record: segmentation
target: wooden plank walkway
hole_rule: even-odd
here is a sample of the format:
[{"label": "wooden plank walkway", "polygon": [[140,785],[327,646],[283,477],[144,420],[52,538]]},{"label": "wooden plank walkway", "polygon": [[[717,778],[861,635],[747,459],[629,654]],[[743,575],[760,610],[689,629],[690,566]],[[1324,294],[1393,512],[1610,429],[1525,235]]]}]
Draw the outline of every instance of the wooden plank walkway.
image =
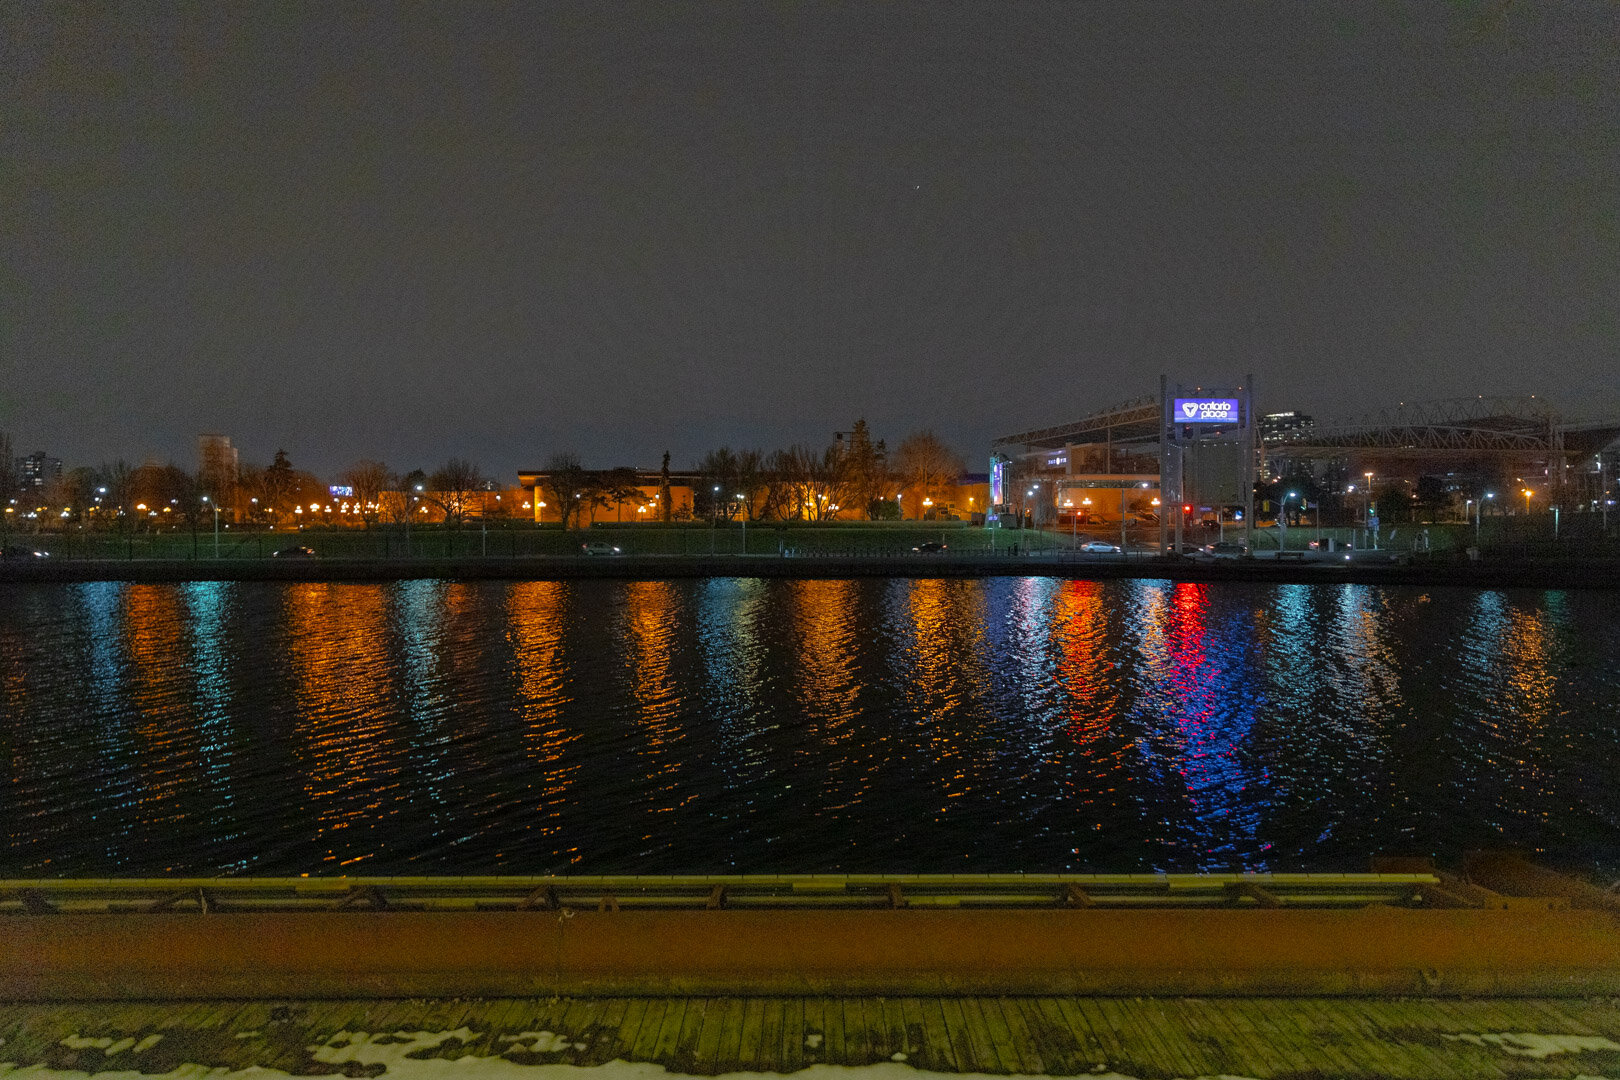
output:
[{"label": "wooden plank walkway", "polygon": [[481,1071],[520,1078],[534,1065],[604,1066],[617,1061],[655,1063],[676,1074],[787,1073],[818,1065],[879,1066],[888,1080],[911,1071],[1062,1076],[1316,1078],[1489,1078],[1620,1077],[1620,1006],[1598,999],[1078,998],[1004,996],[953,998],[603,998],[51,1004],[0,1004],[0,1076],[24,1077],[48,1070],[158,1074],[258,1067],[292,1075],[335,1074],[408,1080],[434,1071],[431,1063],[478,1057]]}]

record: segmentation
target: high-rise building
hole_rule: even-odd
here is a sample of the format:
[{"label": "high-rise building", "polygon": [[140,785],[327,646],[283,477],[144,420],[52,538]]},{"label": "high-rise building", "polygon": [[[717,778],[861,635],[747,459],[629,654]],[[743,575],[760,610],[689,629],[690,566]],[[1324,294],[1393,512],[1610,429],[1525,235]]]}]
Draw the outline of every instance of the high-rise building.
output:
[{"label": "high-rise building", "polygon": [[50,457],[42,449],[31,454],[18,459],[17,464],[18,481],[22,488],[43,488],[48,484],[61,479],[63,472],[62,460]]},{"label": "high-rise building", "polygon": [[198,436],[199,476],[204,486],[216,494],[225,492],[237,480],[239,468],[239,451],[232,446],[229,436],[213,433],[205,433]]}]

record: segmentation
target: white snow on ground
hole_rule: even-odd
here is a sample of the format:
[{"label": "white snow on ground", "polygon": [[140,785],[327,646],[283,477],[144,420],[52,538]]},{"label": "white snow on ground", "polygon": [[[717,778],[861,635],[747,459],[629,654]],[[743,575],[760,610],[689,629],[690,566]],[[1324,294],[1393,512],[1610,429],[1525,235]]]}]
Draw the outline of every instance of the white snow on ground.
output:
[{"label": "white snow on ground", "polygon": [[[317,1061],[335,1066],[349,1063],[384,1066],[383,1080],[686,1080],[683,1074],[671,1073],[657,1064],[616,1061],[594,1066],[560,1064],[523,1065],[499,1056],[466,1055],[458,1058],[411,1058],[409,1054],[437,1049],[450,1039],[472,1041],[480,1035],[465,1027],[444,1032],[339,1032],[309,1050]],[[62,1045],[77,1050],[99,1049],[123,1068],[87,1072],[0,1061],[0,1080],[163,1080],[291,1080],[285,1072],[256,1066],[238,1070],[185,1064],[163,1074],[141,1072],[131,1058],[156,1045],[162,1035],[118,1039],[74,1037],[63,1038]],[[1620,1050],[1620,1044],[1603,1037],[1512,1032],[1508,1033],[1444,1035],[1446,1039],[1539,1060],[1556,1054]],[[927,1072],[896,1061],[855,1067],[814,1064],[793,1074],[794,1080],[1009,1080],[984,1074]],[[498,1038],[508,1052],[545,1053],[585,1047],[565,1034],[528,1031]],[[727,1073],[712,1080],[782,1080],[780,1073]],[[1100,1066],[1079,1075],[1094,1080],[1138,1080]],[[1183,1080],[1253,1080],[1247,1077],[1223,1074]]]},{"label": "white snow on ground", "polygon": [[1605,1050],[1620,1050],[1620,1044],[1603,1037],[1571,1035],[1552,1035],[1518,1032],[1491,1034],[1447,1034],[1442,1037],[1448,1040],[1465,1042],[1483,1046],[1495,1046],[1511,1054],[1537,1059],[1542,1059],[1555,1054]]},{"label": "white snow on ground", "polygon": [[[465,1027],[443,1032],[339,1032],[309,1050],[318,1062],[336,1065],[351,1063],[385,1066],[384,1080],[686,1080],[684,1074],[671,1073],[657,1064],[614,1061],[592,1067],[563,1064],[524,1065],[499,1057],[467,1055],[456,1059],[408,1057],[412,1052],[431,1051],[453,1038],[468,1041],[479,1036]],[[147,1073],[128,1067],[90,1073],[0,1061],[0,1080],[154,1080],[280,1080],[289,1074],[257,1066],[239,1070],[185,1064],[163,1074]],[[1010,1080],[1003,1076],[969,1073],[932,1073],[894,1062],[852,1067],[815,1064],[793,1073],[794,1080]],[[541,1031],[499,1038],[513,1049],[541,1053],[584,1046],[566,1035]],[[61,1042],[72,1049],[103,1049],[109,1057],[148,1048],[156,1038],[111,1040],[70,1036]],[[712,1080],[782,1080],[781,1073],[727,1073]],[[1091,1080],[1139,1080],[1099,1067],[1082,1075]],[[1224,1074],[1184,1080],[1250,1080],[1254,1078]]]}]

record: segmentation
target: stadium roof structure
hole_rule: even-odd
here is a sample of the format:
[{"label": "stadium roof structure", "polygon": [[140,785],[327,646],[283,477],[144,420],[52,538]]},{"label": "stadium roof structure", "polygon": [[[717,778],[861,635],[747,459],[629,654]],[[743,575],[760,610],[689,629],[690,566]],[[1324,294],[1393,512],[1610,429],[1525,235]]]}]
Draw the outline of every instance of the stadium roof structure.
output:
[{"label": "stadium roof structure", "polygon": [[[1264,436],[1264,446],[1299,456],[1337,456],[1358,451],[1401,456],[1488,455],[1533,456],[1597,454],[1620,442],[1620,417],[1566,423],[1545,398],[1482,396],[1399,403],[1358,415],[1330,419]],[[992,441],[993,450],[1020,448],[1029,451],[1105,442],[1157,450],[1162,404],[1154,394],[1099,410],[1071,423],[1003,436]]]},{"label": "stadium roof structure", "polygon": [[999,437],[992,442],[993,449],[1022,447],[1026,450],[1058,449],[1068,445],[1104,442],[1158,444],[1161,404],[1157,395],[1148,395],[1106,408],[1071,423]]},{"label": "stadium roof structure", "polygon": [[1534,397],[1481,396],[1400,403],[1355,416],[1322,420],[1310,426],[1281,432],[1267,440],[1267,445],[1294,455],[1339,455],[1355,451],[1373,452],[1381,456],[1501,455],[1518,457],[1598,453],[1620,438],[1620,418],[1567,424],[1546,400]]}]

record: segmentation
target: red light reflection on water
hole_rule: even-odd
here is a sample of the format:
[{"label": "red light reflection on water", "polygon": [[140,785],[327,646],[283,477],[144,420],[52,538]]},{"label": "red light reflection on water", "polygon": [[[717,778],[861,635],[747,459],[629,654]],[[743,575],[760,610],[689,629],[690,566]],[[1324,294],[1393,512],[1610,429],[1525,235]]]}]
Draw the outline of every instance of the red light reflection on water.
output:
[{"label": "red light reflection on water", "polygon": [[1065,729],[1076,743],[1087,743],[1108,732],[1118,712],[1119,695],[1107,646],[1108,624],[1102,585],[1096,582],[1071,580],[1064,583],[1058,593],[1053,614],[1060,657],[1056,676],[1065,691]]},{"label": "red light reflection on water", "polygon": [[1253,834],[1258,808],[1239,752],[1253,722],[1250,675],[1227,668],[1240,662],[1241,651],[1251,632],[1234,624],[1212,633],[1208,623],[1211,587],[1198,583],[1177,583],[1172,589],[1166,616],[1164,646],[1167,662],[1166,682],[1179,744],[1171,766],[1182,776],[1193,821],[1188,822],[1201,856],[1253,848],[1252,837],[1239,841],[1238,834]]}]

